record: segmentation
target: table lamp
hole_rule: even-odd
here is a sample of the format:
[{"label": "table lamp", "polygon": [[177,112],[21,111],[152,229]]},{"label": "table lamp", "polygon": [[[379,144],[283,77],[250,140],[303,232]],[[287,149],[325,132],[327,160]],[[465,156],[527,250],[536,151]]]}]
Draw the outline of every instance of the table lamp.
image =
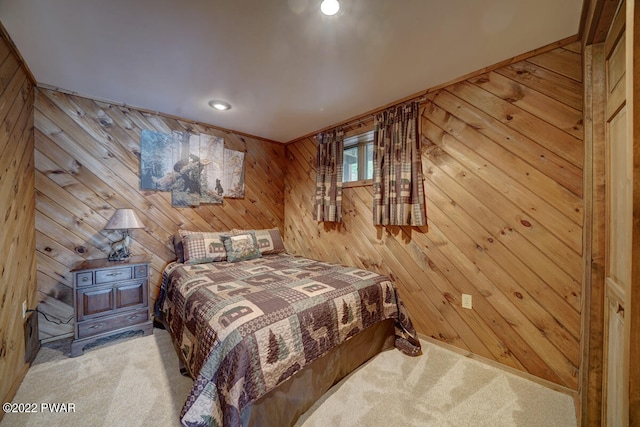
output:
[{"label": "table lamp", "polygon": [[111,244],[111,252],[108,259],[111,261],[122,261],[127,259],[130,255],[129,246],[130,242],[129,229],[145,227],[138,217],[133,209],[116,209],[113,215],[104,229],[109,230],[121,230],[123,238],[122,239]]}]

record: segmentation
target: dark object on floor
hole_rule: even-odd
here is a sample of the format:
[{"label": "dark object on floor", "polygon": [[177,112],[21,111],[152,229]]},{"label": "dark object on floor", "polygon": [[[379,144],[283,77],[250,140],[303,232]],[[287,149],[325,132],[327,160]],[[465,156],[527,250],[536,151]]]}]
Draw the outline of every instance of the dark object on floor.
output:
[{"label": "dark object on floor", "polygon": [[24,326],[25,342],[25,363],[31,364],[35,358],[40,348],[40,343],[38,333],[38,317],[37,313],[31,313],[25,320]]}]

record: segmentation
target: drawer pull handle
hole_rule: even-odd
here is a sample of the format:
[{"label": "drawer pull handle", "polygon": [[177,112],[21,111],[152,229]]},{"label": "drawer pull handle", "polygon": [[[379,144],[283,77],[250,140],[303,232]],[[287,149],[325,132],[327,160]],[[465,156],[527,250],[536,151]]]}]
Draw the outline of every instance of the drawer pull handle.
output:
[{"label": "drawer pull handle", "polygon": [[86,282],[90,279],[87,277],[83,277],[82,280],[84,282]]},{"label": "drawer pull handle", "polygon": [[108,273],[107,276],[118,276],[123,274],[123,272],[111,272],[113,273]]},{"label": "drawer pull handle", "polygon": [[138,318],[138,315],[137,314],[135,315],[130,316],[126,319],[130,321],[133,320],[134,320]]},{"label": "drawer pull handle", "polygon": [[105,325],[101,323],[98,324],[92,325],[92,326],[88,328],[91,329],[96,329],[101,328]]}]

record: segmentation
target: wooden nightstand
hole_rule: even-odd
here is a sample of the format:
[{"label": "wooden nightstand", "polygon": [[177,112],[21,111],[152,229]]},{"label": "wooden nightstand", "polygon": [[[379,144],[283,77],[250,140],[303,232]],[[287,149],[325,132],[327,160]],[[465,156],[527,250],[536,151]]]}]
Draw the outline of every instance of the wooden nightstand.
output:
[{"label": "wooden nightstand", "polygon": [[72,270],[76,320],[75,329],[75,338],[71,345],[71,357],[81,355],[87,345],[104,338],[130,331],[140,330],[146,335],[153,334],[153,327],[149,315],[148,296],[149,266],[150,261],[144,256],[133,256],[126,261],[91,260],[83,262]]}]

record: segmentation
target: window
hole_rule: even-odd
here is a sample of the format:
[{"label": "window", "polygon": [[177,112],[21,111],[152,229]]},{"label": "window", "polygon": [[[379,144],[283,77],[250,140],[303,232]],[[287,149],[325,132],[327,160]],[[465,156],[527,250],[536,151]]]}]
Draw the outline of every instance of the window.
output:
[{"label": "window", "polygon": [[365,133],[346,138],[345,137],[344,144],[343,169],[343,182],[353,182],[373,179],[373,130]]}]

